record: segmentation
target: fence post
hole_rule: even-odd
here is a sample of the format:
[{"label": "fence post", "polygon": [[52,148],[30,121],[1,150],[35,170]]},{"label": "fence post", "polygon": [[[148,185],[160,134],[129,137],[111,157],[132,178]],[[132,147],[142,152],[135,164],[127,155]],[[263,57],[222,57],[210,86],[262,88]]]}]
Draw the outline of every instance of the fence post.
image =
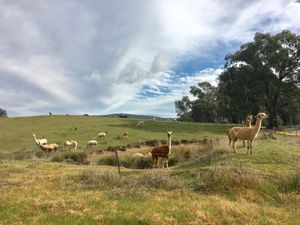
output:
[{"label": "fence post", "polygon": [[118,155],[117,149],[115,149],[115,154],[117,163],[118,169],[119,174],[121,174],[120,169],[120,165]]}]

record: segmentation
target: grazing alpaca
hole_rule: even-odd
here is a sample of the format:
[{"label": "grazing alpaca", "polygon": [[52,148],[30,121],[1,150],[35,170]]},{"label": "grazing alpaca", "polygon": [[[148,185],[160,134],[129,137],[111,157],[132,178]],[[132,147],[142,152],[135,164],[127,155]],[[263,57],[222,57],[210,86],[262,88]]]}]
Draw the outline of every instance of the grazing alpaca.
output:
[{"label": "grazing alpaca", "polygon": [[60,146],[54,143],[50,144],[43,144],[45,145],[40,144],[39,146],[42,151],[47,152],[56,151],[59,147]]},{"label": "grazing alpaca", "polygon": [[77,141],[72,140],[70,141],[65,141],[64,145],[66,149],[70,150],[71,152],[73,150],[74,151],[78,150],[77,149],[78,144]]},{"label": "grazing alpaca", "polygon": [[144,126],[144,121],[138,121],[138,123],[136,125],[137,127],[142,126]]},{"label": "grazing alpaca", "polygon": [[33,138],[34,138],[36,144],[39,145],[43,145],[47,144],[47,139],[37,139],[35,134],[33,134]]},{"label": "grazing alpaca", "polygon": [[268,115],[264,113],[258,113],[256,117],[256,122],[254,127],[237,127],[231,128],[230,134],[232,138],[233,143],[233,147],[235,154],[236,152],[236,142],[238,139],[243,140],[247,140],[247,154],[249,154],[249,150],[250,150],[250,154],[252,154],[253,142],[257,136],[261,128],[261,126],[262,120],[268,118]]},{"label": "grazing alpaca", "polygon": [[[246,120],[246,127],[250,127],[251,129],[251,125],[253,118],[253,116],[251,115],[247,115]],[[231,147],[232,138],[231,135],[232,137],[231,133],[231,129],[227,129],[225,134],[228,136],[229,143],[229,147]],[[245,140],[243,140],[243,147],[245,147]]]},{"label": "grazing alpaca", "polygon": [[100,137],[98,138],[102,139],[106,138],[107,134],[107,131],[99,133],[98,133],[96,137]]},{"label": "grazing alpaca", "polygon": [[128,138],[128,131],[124,131],[126,132],[123,132],[122,137],[124,138]]},{"label": "grazing alpaca", "polygon": [[168,169],[168,162],[169,156],[171,153],[171,137],[172,133],[171,131],[167,131],[168,142],[167,143],[169,144],[155,147],[151,150],[152,160],[152,168],[158,168],[158,160],[159,158],[163,158],[163,166],[164,168],[164,163]]},{"label": "grazing alpaca", "polygon": [[88,146],[97,145],[97,141],[95,140],[89,140],[85,146],[83,147],[86,148]]},{"label": "grazing alpaca", "polygon": [[132,156],[134,158],[141,158],[145,156],[141,153],[133,153]]}]

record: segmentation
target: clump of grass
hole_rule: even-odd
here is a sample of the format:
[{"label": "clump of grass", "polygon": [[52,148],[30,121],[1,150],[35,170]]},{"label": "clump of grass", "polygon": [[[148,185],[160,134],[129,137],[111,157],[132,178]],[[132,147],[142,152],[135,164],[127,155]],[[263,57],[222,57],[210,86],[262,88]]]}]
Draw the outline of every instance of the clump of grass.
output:
[{"label": "clump of grass", "polygon": [[300,193],[300,172],[297,173],[292,175],[287,178],[281,178],[279,182],[278,188],[280,192],[286,193],[295,192]]},{"label": "clump of grass", "polygon": [[159,188],[163,189],[172,190],[176,189],[183,188],[183,184],[179,181],[172,178],[166,174],[159,170],[149,170],[142,175],[144,176],[139,176],[138,179],[138,185],[148,187],[155,188]]},{"label": "clump of grass", "polygon": [[110,170],[108,171],[102,172],[98,172],[91,169],[86,169],[82,171],[82,172],[79,176],[79,181],[84,183],[86,186],[95,188],[99,188],[102,190],[109,190],[115,188],[120,188],[128,185],[128,180],[121,176],[116,172]]},{"label": "clump of grass", "polygon": [[264,181],[262,176],[255,171],[232,165],[218,165],[208,169],[207,171],[198,174],[198,178],[195,185],[195,191],[214,192],[225,192],[234,193],[240,190],[245,189],[259,189]]}]

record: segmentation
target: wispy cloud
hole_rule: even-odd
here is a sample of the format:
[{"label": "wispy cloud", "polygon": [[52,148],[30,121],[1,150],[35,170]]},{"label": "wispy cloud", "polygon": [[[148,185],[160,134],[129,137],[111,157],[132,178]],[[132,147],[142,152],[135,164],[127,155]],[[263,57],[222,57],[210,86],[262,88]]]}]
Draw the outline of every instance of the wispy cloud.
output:
[{"label": "wispy cloud", "polygon": [[[57,113],[78,113],[89,112],[95,114],[118,112],[140,113],[170,116],[175,116],[174,101],[189,93],[190,86],[202,81],[208,81],[216,84],[216,77],[222,70],[222,65],[216,65],[215,61],[221,62],[219,52],[230,52],[244,42],[251,40],[257,31],[277,33],[284,29],[290,29],[294,32],[300,32],[300,5],[297,1],[275,0],[258,1],[260,0],[246,1],[239,0],[227,1],[167,0],[163,1],[153,0],[123,2],[122,0],[106,1],[35,1],[31,4],[21,1],[0,0],[0,107],[5,108],[10,115],[21,115],[44,114],[50,111]],[[197,72],[187,69],[184,73],[176,70],[181,66],[189,69],[189,63],[197,58],[210,59],[204,66],[199,65]]]}]

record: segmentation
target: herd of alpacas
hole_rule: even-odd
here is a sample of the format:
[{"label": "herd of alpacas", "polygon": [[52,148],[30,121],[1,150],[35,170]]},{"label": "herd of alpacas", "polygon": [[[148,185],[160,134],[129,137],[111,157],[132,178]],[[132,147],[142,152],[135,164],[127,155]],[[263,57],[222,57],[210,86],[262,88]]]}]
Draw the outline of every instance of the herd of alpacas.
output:
[{"label": "herd of alpacas", "polygon": [[[229,147],[233,148],[234,152],[237,153],[236,147],[236,143],[239,139],[243,141],[243,147],[245,147],[245,140],[247,143],[247,154],[252,154],[253,142],[258,135],[261,128],[262,120],[268,118],[267,113],[259,113],[255,116],[256,120],[254,127],[251,126],[253,118],[253,115],[248,115],[246,119],[246,127],[233,127],[225,131],[228,137],[229,143]],[[158,162],[161,157],[163,163],[162,166],[168,168],[168,163],[169,157],[171,153],[171,143],[172,131],[167,131],[167,144],[153,147],[151,151],[145,155],[141,153],[134,153],[131,157],[152,157],[152,168],[158,168]],[[37,139],[35,134],[33,134],[34,140],[39,149],[46,152],[56,151],[60,147],[55,143],[48,144],[46,139]],[[78,146],[78,142],[73,140],[67,140],[64,144],[66,150],[72,151],[76,151]],[[106,139],[107,135],[107,131],[96,134],[95,138]],[[84,148],[90,146],[97,145],[98,141],[93,139],[88,141]],[[128,131],[126,131],[120,136],[123,138],[128,138]],[[144,126],[144,121],[138,121],[137,126]]]}]

